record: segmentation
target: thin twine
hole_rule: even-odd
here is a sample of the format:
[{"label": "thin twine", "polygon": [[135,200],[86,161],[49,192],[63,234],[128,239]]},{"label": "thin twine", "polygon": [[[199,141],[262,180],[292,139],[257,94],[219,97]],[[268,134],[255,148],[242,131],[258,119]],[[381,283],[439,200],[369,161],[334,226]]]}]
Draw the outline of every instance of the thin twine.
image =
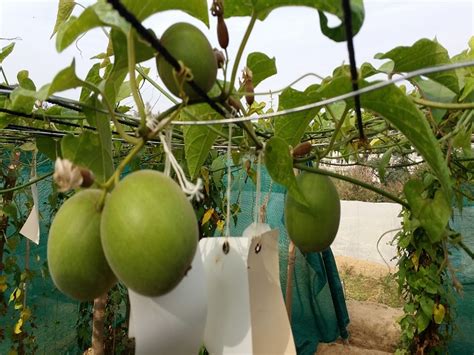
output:
[{"label": "thin twine", "polygon": [[[170,176],[171,168],[171,164],[170,159],[168,154],[165,154],[165,161],[164,174],[168,176]],[[169,150],[172,151],[171,141],[172,131],[172,126],[166,130],[166,143],[168,147]]]},{"label": "thin twine", "polygon": [[258,151],[257,161],[256,182],[256,198],[254,214],[254,220],[255,224],[262,222],[261,218],[260,217],[260,210],[261,188],[261,169],[262,151]]},{"label": "thin twine", "polygon": [[228,129],[229,133],[228,135],[227,158],[227,183],[226,196],[227,202],[226,219],[226,223],[225,238],[229,237],[230,235],[230,218],[231,210],[230,206],[231,192],[231,185],[232,181],[231,177],[232,173],[231,168],[231,163],[230,163],[232,159],[231,153],[232,143],[231,141],[232,137],[232,126],[233,125],[229,124]]},{"label": "thin twine", "polygon": [[474,66],[474,61],[469,61],[465,62],[431,67],[413,71],[399,77],[388,80],[378,82],[372,85],[341,95],[310,104],[304,105],[294,108],[260,115],[256,117],[252,116],[238,117],[231,117],[223,119],[192,121],[172,121],[171,124],[184,126],[185,125],[206,125],[227,124],[250,121],[258,119],[279,118],[288,114],[302,112],[315,108],[328,105],[340,101],[355,97],[355,96],[383,88],[395,83],[409,79],[417,76],[441,72],[467,67]]},{"label": "thin twine", "polygon": [[[37,175],[37,150],[32,151],[32,159],[31,166],[30,179],[32,180],[36,179]],[[28,270],[30,266],[30,242],[29,238],[26,238],[25,263],[25,270]],[[23,290],[23,307],[26,308],[27,302],[27,280],[24,281]],[[34,205],[36,205],[37,204],[33,196],[33,201],[32,212],[35,212],[35,209],[39,207]],[[33,189],[32,192],[33,194]]]},{"label": "thin twine", "polygon": [[163,146],[163,148],[168,158],[169,158],[170,164],[176,174],[181,188],[186,195],[188,195],[188,199],[191,200],[195,197],[198,202],[203,198],[203,194],[201,190],[203,186],[202,180],[198,177],[196,184],[194,184],[187,179],[185,173],[169,148],[164,135],[161,131],[159,137]]}]

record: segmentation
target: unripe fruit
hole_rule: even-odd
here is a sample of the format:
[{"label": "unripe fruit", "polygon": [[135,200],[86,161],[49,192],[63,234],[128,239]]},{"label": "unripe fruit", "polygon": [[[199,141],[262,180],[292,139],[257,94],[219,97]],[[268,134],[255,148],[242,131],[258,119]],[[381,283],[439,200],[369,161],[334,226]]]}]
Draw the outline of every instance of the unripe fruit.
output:
[{"label": "unripe fruit", "polygon": [[115,284],[116,279],[105,258],[100,240],[100,227],[101,213],[98,209],[98,204],[102,196],[102,190],[88,189],[80,191],[70,198],[62,205],[54,218],[50,228],[47,248],[48,266],[53,282],[59,290],[71,297],[81,301],[92,300],[107,292]]},{"label": "unripe fruit", "polygon": [[297,177],[298,187],[306,199],[308,206],[303,205],[297,201],[288,194],[285,203],[285,222],[289,237],[302,252],[320,252],[326,249],[331,245],[335,238],[338,230],[340,219],[340,201],[336,188],[328,176],[304,172]]},{"label": "unripe fruit", "polygon": [[150,170],[143,170],[133,173],[124,178],[111,193],[105,204],[101,224],[101,235],[104,251],[109,264],[116,275],[127,287],[145,296],[159,296],[171,291],[182,279],[190,266],[196,250],[198,241],[198,223],[192,206],[177,183],[162,173]]},{"label": "unripe fruit", "polygon": [[[206,93],[212,88],[216,80],[217,72],[217,62],[212,47],[203,33],[196,27],[187,23],[176,23],[168,28],[163,34],[160,41],[173,57],[182,63],[191,70],[194,82]],[[159,75],[165,85],[174,95],[179,96],[180,92],[175,77],[179,80],[178,73],[174,72],[174,68],[166,60],[162,55],[157,55],[157,66]],[[184,81],[183,90],[190,99],[197,99],[201,96],[192,89],[188,83]]]}]

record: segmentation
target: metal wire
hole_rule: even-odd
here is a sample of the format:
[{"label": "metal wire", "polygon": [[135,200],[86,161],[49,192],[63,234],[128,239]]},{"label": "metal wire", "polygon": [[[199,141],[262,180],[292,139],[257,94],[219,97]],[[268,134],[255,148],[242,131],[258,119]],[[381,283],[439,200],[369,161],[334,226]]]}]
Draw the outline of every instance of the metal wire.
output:
[{"label": "metal wire", "polygon": [[[436,73],[451,70],[467,67],[474,66],[474,61],[468,61],[457,63],[425,68],[413,71],[393,79],[382,81],[355,91],[313,103],[294,108],[256,116],[238,117],[232,117],[224,119],[189,121],[172,121],[171,124],[184,126],[187,125],[191,126],[196,125],[211,125],[226,124],[244,122],[260,119],[278,118],[288,114],[296,113],[327,105],[379,89],[383,88],[392,84],[412,78],[417,76]],[[73,105],[81,105],[81,103],[68,99],[62,98],[55,96],[54,99],[67,101]],[[6,90],[0,89],[0,94],[5,93],[10,93],[12,89]],[[133,119],[135,117],[122,115],[129,119]]]},{"label": "metal wire", "polygon": [[225,119],[206,120],[196,121],[172,121],[172,125],[209,125],[226,124],[251,121],[252,120],[260,119],[277,118],[288,114],[301,112],[351,98],[361,94],[367,93],[413,77],[440,72],[467,67],[474,66],[474,61],[458,63],[438,66],[421,69],[413,71],[399,77],[388,80],[382,81],[355,91],[328,99],[294,108],[257,116],[237,117],[233,117]]}]

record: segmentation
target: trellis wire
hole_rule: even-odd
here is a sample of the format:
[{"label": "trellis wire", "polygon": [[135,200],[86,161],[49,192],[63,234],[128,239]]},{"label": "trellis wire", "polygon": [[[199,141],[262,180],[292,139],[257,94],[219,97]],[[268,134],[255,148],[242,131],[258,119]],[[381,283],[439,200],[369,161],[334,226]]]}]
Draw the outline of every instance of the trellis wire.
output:
[{"label": "trellis wire", "polygon": [[[304,111],[342,101],[355,96],[377,90],[396,83],[418,76],[474,66],[474,59],[473,61],[469,61],[425,68],[412,71],[398,77],[376,83],[358,90],[331,98],[323,100],[310,104],[304,105],[290,109],[264,114],[258,116],[236,117],[232,117],[224,119],[188,121],[172,121],[171,124],[184,126],[185,125],[193,126],[194,125],[211,125],[237,123],[260,119],[278,118],[285,115]],[[0,94],[4,91],[0,89]],[[135,119],[131,117],[126,118]]]},{"label": "trellis wire", "polygon": [[468,61],[459,63],[430,67],[413,71],[399,77],[383,81],[377,83],[352,92],[341,95],[328,99],[290,109],[260,115],[254,117],[250,116],[244,117],[232,117],[224,119],[193,121],[172,121],[172,125],[209,125],[226,124],[244,122],[259,119],[277,118],[289,114],[301,112],[351,98],[355,96],[377,90],[398,82],[406,80],[417,76],[441,72],[456,69],[467,67],[474,66],[474,61]]}]

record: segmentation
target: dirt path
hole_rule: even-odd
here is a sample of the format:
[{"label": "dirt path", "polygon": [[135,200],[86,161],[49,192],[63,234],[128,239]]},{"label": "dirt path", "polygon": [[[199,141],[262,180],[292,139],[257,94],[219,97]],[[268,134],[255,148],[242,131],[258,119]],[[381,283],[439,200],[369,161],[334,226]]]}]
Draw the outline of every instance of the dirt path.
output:
[{"label": "dirt path", "polygon": [[[400,334],[400,330],[396,320],[403,314],[401,308],[394,308],[378,303],[366,301],[359,301],[348,299],[346,301],[350,319],[350,323],[348,328],[350,335],[349,341],[344,344],[340,341],[330,344],[320,344],[316,354],[366,354],[381,355],[394,353]],[[341,274],[348,273],[359,274],[373,278],[383,278],[389,273],[394,271],[383,265],[347,257],[343,257],[337,256],[336,261]]]}]

